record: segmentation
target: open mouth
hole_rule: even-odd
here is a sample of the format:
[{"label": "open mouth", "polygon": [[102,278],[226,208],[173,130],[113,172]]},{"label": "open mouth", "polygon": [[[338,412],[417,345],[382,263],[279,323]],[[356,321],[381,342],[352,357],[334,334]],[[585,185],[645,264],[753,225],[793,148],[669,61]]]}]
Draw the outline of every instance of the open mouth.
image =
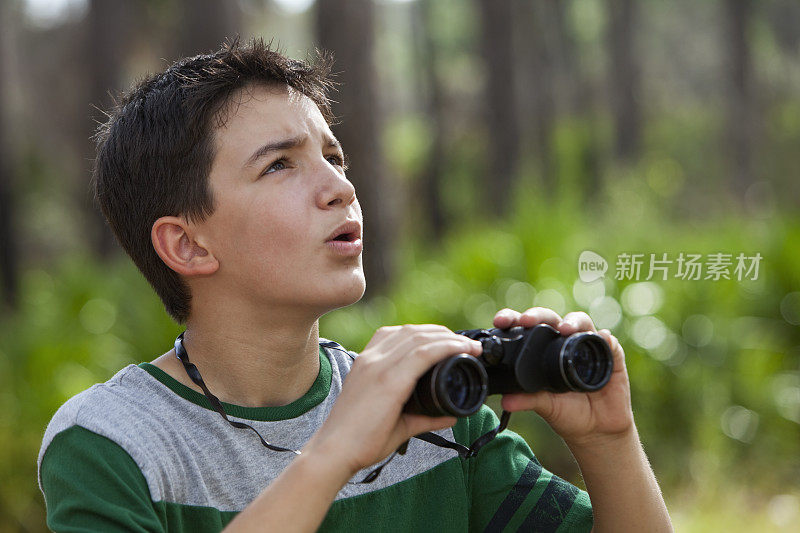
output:
[{"label": "open mouth", "polygon": [[337,228],[331,233],[326,241],[326,246],[335,253],[344,256],[351,257],[355,257],[359,256],[363,248],[361,240],[361,225],[358,221],[352,220],[348,220]]},{"label": "open mouth", "polygon": [[333,238],[332,240],[336,241],[351,242],[355,241],[358,237],[357,233],[355,232],[352,232],[348,233],[343,233]]},{"label": "open mouth", "polygon": [[356,221],[348,220],[333,231],[329,236],[326,242],[338,241],[339,242],[355,242],[361,238],[361,225]]}]

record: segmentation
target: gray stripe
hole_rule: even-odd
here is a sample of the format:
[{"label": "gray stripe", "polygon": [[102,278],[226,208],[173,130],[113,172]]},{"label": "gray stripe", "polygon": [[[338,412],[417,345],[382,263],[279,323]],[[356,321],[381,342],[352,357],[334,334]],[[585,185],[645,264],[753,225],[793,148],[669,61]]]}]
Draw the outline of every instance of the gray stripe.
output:
[{"label": "gray stripe", "polygon": [[[266,450],[251,431],[233,428],[217,414],[180,397],[141,368],[130,364],[105,383],[96,385],[71,399],[62,406],[48,425],[39,455],[39,465],[47,447],[57,434],[75,424],[106,437],[119,444],[134,459],[146,479],[152,500],[212,507],[225,511],[239,511],[255,498],[289,463],[296,455]],[[325,348],[332,366],[331,391],[321,403],[299,417],[281,421],[254,421],[231,417],[235,420],[243,420],[257,429],[269,442],[299,450],[327,418],[353,360],[345,351]],[[372,484],[347,485],[338,493],[337,499],[363,494],[384,488],[426,471],[458,455],[454,452],[412,438],[406,455],[398,455]],[[436,432],[449,440],[455,440],[450,428]],[[372,468],[368,468],[354,475],[353,482],[362,479]]]}]

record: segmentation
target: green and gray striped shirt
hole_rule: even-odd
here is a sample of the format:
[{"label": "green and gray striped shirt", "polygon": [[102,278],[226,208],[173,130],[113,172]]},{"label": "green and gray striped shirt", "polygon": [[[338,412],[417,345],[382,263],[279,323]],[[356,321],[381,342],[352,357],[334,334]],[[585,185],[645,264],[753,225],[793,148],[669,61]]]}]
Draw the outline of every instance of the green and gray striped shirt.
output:
[{"label": "green and gray striped shirt", "polygon": [[[264,448],[253,433],[233,428],[212,410],[206,398],[147,363],[127,366],[106,382],[96,385],[65,402],[48,425],[39,455],[39,483],[46,500],[48,526],[55,531],[219,531],[288,466],[295,454],[273,452]],[[339,492],[321,526],[320,530],[422,531],[589,531],[593,525],[589,495],[542,468],[524,439],[507,429],[471,459],[459,458],[456,452],[412,438],[406,454],[397,456],[372,484],[346,484]],[[321,339],[319,376],[306,394],[294,402],[280,407],[252,408],[223,404],[231,418],[251,424],[271,442],[300,450],[327,417],[356,355]],[[476,415],[460,419],[454,427],[436,433],[466,446],[498,424],[497,416],[485,405]],[[355,474],[353,481],[362,479],[373,467]]]}]

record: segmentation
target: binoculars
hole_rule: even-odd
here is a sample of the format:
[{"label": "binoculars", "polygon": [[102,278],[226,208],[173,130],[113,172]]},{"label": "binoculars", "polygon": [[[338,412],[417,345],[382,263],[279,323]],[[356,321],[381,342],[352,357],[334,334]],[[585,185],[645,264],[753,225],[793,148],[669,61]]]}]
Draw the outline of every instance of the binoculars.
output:
[{"label": "binoculars", "polygon": [[495,328],[457,331],[455,332],[480,342],[484,349],[479,357],[464,354],[454,355],[436,364],[419,379],[411,396],[404,406],[405,412],[434,416],[447,416],[466,417],[478,411],[488,395],[525,392],[530,393],[542,390],[558,393],[575,391],[588,392],[599,390],[609,381],[613,368],[612,353],[606,341],[595,332],[580,332],[564,337],[549,325],[543,324],[530,328],[516,327],[505,330]]}]

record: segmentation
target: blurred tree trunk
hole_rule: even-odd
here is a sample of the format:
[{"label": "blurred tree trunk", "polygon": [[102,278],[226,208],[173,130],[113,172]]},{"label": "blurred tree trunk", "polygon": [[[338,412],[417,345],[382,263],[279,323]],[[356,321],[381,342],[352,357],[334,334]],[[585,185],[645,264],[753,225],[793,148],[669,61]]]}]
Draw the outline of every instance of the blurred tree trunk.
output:
[{"label": "blurred tree trunk", "polygon": [[741,197],[754,180],[753,153],[755,133],[754,78],[748,30],[753,8],[752,0],[725,0],[724,4],[727,24],[727,36],[725,50],[729,50],[728,63],[728,111],[726,133],[734,188]]},{"label": "blurred tree trunk", "polygon": [[[3,101],[6,94],[4,83],[5,66],[4,43],[0,39],[0,280],[3,302],[12,309],[16,307],[18,296],[18,269],[19,265],[14,212],[14,182],[13,178],[11,150],[5,133],[7,128],[5,111],[7,102]],[[5,35],[6,13],[6,5],[0,5],[0,31]]]},{"label": "blurred tree trunk", "polygon": [[422,166],[423,170],[420,179],[422,192],[421,196],[429,231],[425,233],[434,242],[440,241],[446,229],[446,220],[441,192],[443,165],[445,158],[445,147],[446,129],[443,90],[437,68],[439,54],[433,35],[435,27],[432,17],[433,0],[420,0],[413,6],[415,21],[413,28],[416,46],[417,62],[420,66],[421,92],[424,96],[424,109],[432,136],[431,143],[426,163]]},{"label": "blurred tree trunk", "polygon": [[522,90],[522,98],[532,102],[526,122],[533,126],[532,134],[538,159],[539,170],[544,188],[544,194],[550,196],[554,194],[557,185],[554,152],[554,131],[557,112],[555,94],[554,38],[553,29],[556,6],[552,5],[561,0],[547,0],[540,2],[531,2],[527,0],[518,0],[521,28],[517,33],[520,37],[518,48],[524,51],[522,55],[526,62],[522,70],[527,73],[525,84],[530,88]]},{"label": "blurred tree trunk", "polygon": [[502,215],[508,209],[518,167],[519,155],[519,112],[514,92],[515,86],[513,42],[513,20],[514,16],[512,0],[479,0],[479,12],[481,24],[481,46],[486,72],[484,111],[488,126],[489,166],[485,179],[484,189],[487,199],[488,206],[494,215]]},{"label": "blurred tree trunk", "polygon": [[779,46],[785,55],[796,55],[800,50],[800,3],[796,0],[774,0],[766,5],[767,20],[771,28],[776,41]]},{"label": "blurred tree trunk", "polygon": [[[562,66],[558,76],[559,90],[564,93],[566,106],[569,110],[576,128],[573,139],[579,144],[578,153],[579,178],[582,192],[585,200],[601,188],[600,147],[600,137],[598,132],[595,90],[591,81],[584,71],[573,35],[574,31],[567,11],[573,2],[553,0],[551,5],[554,9],[554,30],[556,34],[558,64]],[[561,178],[571,182],[571,177],[561,175]]]},{"label": "blurred tree trunk", "polygon": [[[95,143],[90,140],[98,125],[106,120],[104,112],[112,107],[115,94],[126,89],[125,70],[131,47],[146,18],[144,0],[90,0],[87,21],[86,52],[88,73],[88,100],[91,105],[87,127],[87,175],[95,154]],[[219,2],[215,0],[177,0],[177,19],[172,46],[175,54],[179,57],[217,49],[226,36],[235,36],[239,22],[239,8],[235,2]],[[101,257],[108,257],[117,247],[112,233],[105,223],[99,210],[94,206],[87,185],[88,178],[79,180],[78,197],[79,203],[88,214],[88,220],[95,253]]]},{"label": "blurred tree trunk", "polygon": [[174,44],[176,58],[188,57],[217,50],[226,38],[232,39],[238,36],[242,21],[242,15],[241,10],[237,2],[214,0],[177,0],[178,17],[175,23],[175,36],[176,40]]},{"label": "blurred tree trunk", "polygon": [[614,117],[615,129],[615,156],[626,163],[635,161],[641,150],[641,117],[639,102],[637,98],[639,81],[635,52],[636,48],[634,38],[637,21],[637,8],[634,0],[605,0],[608,14],[607,39],[609,50],[609,87],[611,94],[611,106]]},{"label": "blurred tree trunk", "polygon": [[319,0],[316,4],[316,34],[319,47],[334,54],[336,79],[341,84],[339,92],[334,97],[333,111],[341,123],[333,127],[333,131],[342,144],[352,164],[347,176],[355,187],[362,207],[364,219],[364,263],[368,293],[374,295],[384,290],[394,274],[396,233],[395,209],[382,153],[380,117],[376,73],[373,61],[374,45],[374,7],[371,0]]},{"label": "blurred tree trunk", "polygon": [[78,201],[84,212],[88,213],[87,222],[90,226],[88,234],[92,236],[92,248],[99,257],[108,257],[116,248],[115,240],[100,211],[94,204],[88,183],[92,164],[96,153],[95,144],[92,138],[98,125],[106,120],[104,112],[113,106],[113,95],[123,89],[122,77],[127,55],[130,38],[130,9],[139,3],[122,0],[90,0],[89,7],[85,42],[88,73],[88,100],[89,104],[86,137],[86,151],[87,155],[85,173],[86,178],[78,180]]}]

